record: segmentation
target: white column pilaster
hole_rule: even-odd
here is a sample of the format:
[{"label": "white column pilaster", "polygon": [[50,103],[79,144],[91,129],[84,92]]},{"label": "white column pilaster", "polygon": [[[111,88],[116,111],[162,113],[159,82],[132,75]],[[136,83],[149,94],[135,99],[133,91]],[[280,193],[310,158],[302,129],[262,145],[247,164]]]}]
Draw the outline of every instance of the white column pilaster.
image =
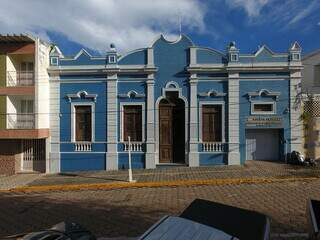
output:
[{"label": "white column pilaster", "polygon": [[297,151],[302,152],[302,142],[303,124],[301,120],[300,119],[301,113],[302,115],[301,108],[301,101],[299,100],[299,96],[301,93],[301,72],[302,71],[298,70],[296,71],[292,71],[290,74],[290,119],[291,145],[291,151]]},{"label": "white column pilaster", "polygon": [[147,127],[146,125],[147,130],[146,143],[146,156],[145,154],[146,167],[147,169],[154,168],[156,167],[155,160],[155,115],[154,88],[154,74],[150,74],[149,73],[147,83],[146,81],[147,87],[147,116],[146,121]]},{"label": "white column pilaster", "polygon": [[239,73],[229,73],[228,86],[228,133],[229,131],[228,138],[229,147],[228,158],[228,164],[231,165],[239,165],[240,163],[240,154],[239,147],[240,143],[239,130],[239,123],[240,125],[239,118],[239,112],[240,114],[239,107]]},{"label": "white column pilaster", "polygon": [[197,76],[196,74],[192,74],[189,80],[190,86],[190,113],[189,128],[190,126],[189,133],[189,153],[188,158],[189,166],[199,166],[199,158],[198,145],[199,141],[198,132],[198,114],[197,93],[197,85],[198,81]]},{"label": "white column pilaster", "polygon": [[57,74],[55,75],[51,75],[50,78],[50,94],[49,92],[50,102],[49,108],[50,116],[49,114],[50,120],[50,147],[46,150],[49,151],[49,159],[50,163],[48,164],[49,170],[48,172],[53,173],[61,172],[60,171],[60,80],[58,75]]},{"label": "white column pilaster", "polygon": [[107,110],[106,108],[107,114],[107,142],[106,165],[106,169],[109,170],[117,170],[118,168],[118,155],[117,146],[118,138],[117,140],[118,118],[117,93],[117,74],[115,73],[111,73],[113,74],[108,74],[107,79]]}]

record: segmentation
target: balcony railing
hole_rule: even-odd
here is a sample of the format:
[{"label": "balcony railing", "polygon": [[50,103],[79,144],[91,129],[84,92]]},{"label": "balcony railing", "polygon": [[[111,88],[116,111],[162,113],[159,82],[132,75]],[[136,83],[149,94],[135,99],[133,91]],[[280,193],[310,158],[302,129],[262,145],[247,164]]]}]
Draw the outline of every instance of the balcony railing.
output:
[{"label": "balcony railing", "polygon": [[130,146],[130,150],[133,152],[142,152],[143,150],[143,146],[144,146],[143,142],[131,142],[129,147],[129,144],[128,142],[127,142],[122,143],[124,144],[124,151],[129,151],[129,148]]},{"label": "balcony railing", "polygon": [[7,85],[8,87],[19,86],[30,86],[34,85],[34,71],[7,71]]},{"label": "balcony railing", "polygon": [[82,152],[87,152],[92,151],[92,143],[90,142],[78,142],[74,144],[75,150],[75,151]]},{"label": "balcony railing", "polygon": [[202,145],[203,152],[226,152],[227,150],[227,143],[219,142],[203,142]]},{"label": "balcony railing", "polygon": [[35,114],[28,114],[20,113],[18,114],[6,114],[7,116],[7,128],[10,129],[34,129],[35,127]]}]

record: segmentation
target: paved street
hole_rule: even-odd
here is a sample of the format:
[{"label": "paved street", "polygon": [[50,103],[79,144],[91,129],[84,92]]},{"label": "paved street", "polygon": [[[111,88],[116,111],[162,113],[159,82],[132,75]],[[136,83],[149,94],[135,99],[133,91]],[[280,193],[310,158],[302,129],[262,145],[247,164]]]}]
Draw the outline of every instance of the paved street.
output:
[{"label": "paved street", "polygon": [[[306,220],[305,215],[306,199],[310,197],[320,199],[320,180],[313,181],[255,184],[212,186],[181,187],[173,188],[133,188],[117,190],[93,190],[28,193],[0,193],[0,236],[27,231],[33,231],[48,227],[63,220],[70,220],[78,222],[91,230],[98,236],[112,237],[121,236],[137,236],[142,233],[156,221],[166,214],[179,214],[194,198],[201,198],[254,210],[264,213],[271,217],[272,239],[279,239],[279,233],[292,235],[280,235],[285,239],[305,239],[301,233],[306,233]],[[287,238],[290,236],[299,236],[294,238]]]}]

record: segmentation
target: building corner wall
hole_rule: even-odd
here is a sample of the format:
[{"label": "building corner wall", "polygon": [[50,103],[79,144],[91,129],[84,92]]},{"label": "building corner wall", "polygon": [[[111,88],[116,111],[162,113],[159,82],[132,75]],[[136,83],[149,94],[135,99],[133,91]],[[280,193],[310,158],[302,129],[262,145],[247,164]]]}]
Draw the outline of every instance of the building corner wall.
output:
[{"label": "building corner wall", "polygon": [[50,137],[49,158],[49,164],[48,168],[50,173],[55,173],[60,172],[60,87],[59,76],[55,75],[57,76],[50,76],[50,108],[49,106],[50,112]]},{"label": "building corner wall", "polygon": [[154,95],[154,77],[153,73],[148,75],[147,86],[147,117],[146,121],[147,123],[147,132],[146,130],[147,136],[146,146],[145,161],[145,168],[150,169],[152,169],[156,167],[155,151],[155,123],[154,118],[155,120]]},{"label": "building corner wall", "polygon": [[303,124],[301,120],[302,109],[301,108],[301,72],[300,70],[298,71],[294,71],[290,73],[290,95],[289,93],[290,99],[290,136],[291,134],[290,140],[291,146],[290,150],[293,151],[297,151],[302,152],[302,142],[303,128]]},{"label": "building corner wall", "polygon": [[[199,141],[198,120],[198,108],[197,89],[198,79],[196,74],[192,74],[189,80],[190,88],[190,103],[189,107],[190,115],[189,113],[190,118],[189,123],[190,128],[189,131],[190,136],[189,139],[189,146],[188,163],[190,167],[196,167],[200,165],[199,155],[198,144],[199,146]],[[192,59],[191,63],[195,61],[196,60]],[[196,56],[192,55],[194,59],[194,57]]]},{"label": "building corner wall", "polygon": [[118,157],[117,144],[118,140],[117,135],[118,123],[117,106],[117,74],[112,73],[107,76],[107,108],[106,110],[108,114],[107,115],[107,141],[106,164],[106,170],[117,170],[118,168]]},{"label": "building corner wall", "polygon": [[239,149],[240,144],[239,127],[240,122],[239,117],[240,113],[239,108],[239,90],[240,84],[239,77],[239,73],[229,73],[228,86],[228,141],[229,145],[228,158],[228,165],[237,165],[241,164],[240,157],[240,147]]}]

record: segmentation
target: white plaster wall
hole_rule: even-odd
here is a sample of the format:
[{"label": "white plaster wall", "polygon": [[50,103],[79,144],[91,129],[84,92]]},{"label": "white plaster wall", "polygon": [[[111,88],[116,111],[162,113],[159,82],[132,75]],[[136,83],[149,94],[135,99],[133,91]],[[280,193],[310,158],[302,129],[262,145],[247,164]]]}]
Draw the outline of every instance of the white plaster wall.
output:
[{"label": "white plaster wall", "polygon": [[318,54],[316,54],[313,56],[306,59],[303,59],[302,61],[304,68],[302,71],[302,89],[305,93],[305,91],[314,92],[313,86],[314,87],[315,86],[320,87],[320,68],[317,68],[314,67],[317,65],[320,67],[320,51]]},{"label": "white plaster wall", "polygon": [[60,95],[60,88],[59,77],[57,76],[51,76],[50,79],[50,95],[49,93],[50,99],[49,109],[50,115],[49,114],[50,124],[50,133],[49,156],[48,171],[46,172],[55,173],[60,172],[60,115],[59,117],[60,110],[60,103],[59,99]]},{"label": "white plaster wall", "polygon": [[49,83],[49,76],[47,70],[49,66],[49,54],[50,48],[38,39],[37,38],[36,45],[35,68],[35,102],[36,124],[36,128],[40,129],[43,128],[50,128],[49,119],[49,105],[50,103],[49,98],[50,94]]}]

